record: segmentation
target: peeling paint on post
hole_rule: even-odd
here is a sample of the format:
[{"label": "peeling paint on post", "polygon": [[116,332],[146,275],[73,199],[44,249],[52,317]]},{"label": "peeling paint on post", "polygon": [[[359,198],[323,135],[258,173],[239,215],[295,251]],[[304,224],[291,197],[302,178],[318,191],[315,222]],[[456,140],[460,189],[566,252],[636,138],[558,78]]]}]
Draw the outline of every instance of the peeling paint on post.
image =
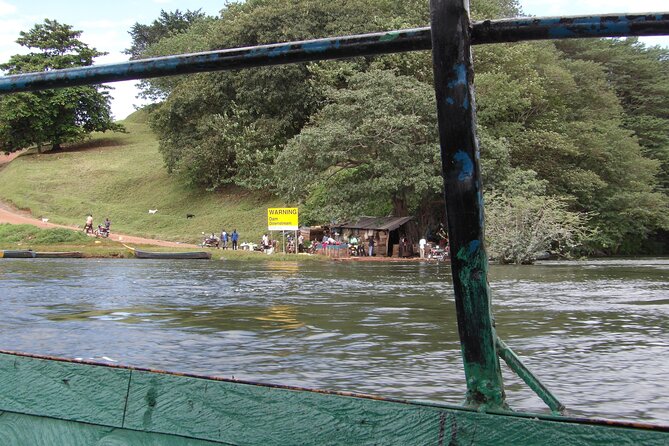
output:
[{"label": "peeling paint on post", "polygon": [[478,145],[475,131],[476,121],[473,85],[473,67],[471,53],[469,10],[468,0],[431,0],[432,46],[443,174],[444,180],[453,278],[459,331],[467,386],[466,405],[484,409],[495,409],[506,408],[500,365],[495,346],[496,335],[493,327],[489,289],[487,279],[488,264],[483,242],[483,213]]}]

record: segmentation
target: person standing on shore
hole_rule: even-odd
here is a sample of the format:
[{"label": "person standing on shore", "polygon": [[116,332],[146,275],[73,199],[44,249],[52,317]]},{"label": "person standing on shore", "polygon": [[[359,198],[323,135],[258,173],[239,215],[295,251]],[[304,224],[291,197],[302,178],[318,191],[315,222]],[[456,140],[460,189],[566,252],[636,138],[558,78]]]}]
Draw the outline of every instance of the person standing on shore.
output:
[{"label": "person standing on shore", "polygon": [[425,237],[424,237],[419,240],[420,259],[421,258],[425,258],[425,248],[427,243]]},{"label": "person standing on shore", "polygon": [[223,229],[221,233],[221,237],[222,247],[223,249],[227,249],[228,236],[227,232]]},{"label": "person standing on shore", "polygon": [[236,230],[237,229],[234,229],[232,235],[231,233],[232,248],[233,250],[237,250],[239,236]]},{"label": "person standing on shore", "polygon": [[89,214],[86,219],[84,230],[85,233],[92,233],[93,231],[93,218],[92,214]]},{"label": "person standing on shore", "polygon": [[372,234],[372,236],[368,238],[369,255],[370,257],[373,256],[374,246],[375,244],[374,237]]}]

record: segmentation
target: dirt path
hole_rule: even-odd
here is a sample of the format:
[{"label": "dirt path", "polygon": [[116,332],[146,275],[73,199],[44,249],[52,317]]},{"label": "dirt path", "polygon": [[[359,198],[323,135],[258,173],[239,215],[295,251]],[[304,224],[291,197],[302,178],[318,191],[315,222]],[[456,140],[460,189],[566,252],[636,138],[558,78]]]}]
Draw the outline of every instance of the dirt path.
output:
[{"label": "dirt path", "polygon": [[14,152],[7,155],[2,152],[0,152],[0,166],[4,164],[6,164],[10,162],[14,159],[20,154],[23,152],[21,151],[17,152]]},{"label": "dirt path", "polygon": [[[81,231],[82,229],[77,227],[60,225],[55,224],[33,217],[30,213],[16,209],[5,203],[0,202],[0,223],[23,224],[27,224],[43,228],[63,228],[72,230]],[[112,233],[109,238],[116,241],[127,244],[136,244],[151,245],[169,247],[187,247],[192,248],[197,247],[197,245],[138,237],[122,234]]]}]

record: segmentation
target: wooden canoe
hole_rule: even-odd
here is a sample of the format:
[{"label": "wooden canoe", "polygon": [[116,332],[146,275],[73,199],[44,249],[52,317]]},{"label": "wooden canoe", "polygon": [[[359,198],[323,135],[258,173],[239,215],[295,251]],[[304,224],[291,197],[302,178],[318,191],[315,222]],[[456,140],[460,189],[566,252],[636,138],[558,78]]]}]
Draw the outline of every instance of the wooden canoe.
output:
[{"label": "wooden canoe", "polygon": [[486,413],[457,406],[413,402],[351,393],[324,391],[183,374],[0,351],[0,437],[3,445],[100,444],[131,445],[337,445],[515,445],[574,445],[613,444],[666,445],[669,438],[669,428],[635,423],[506,412]]},{"label": "wooden canoe", "polygon": [[35,258],[35,252],[30,250],[0,250],[0,258]]},{"label": "wooden canoe", "polygon": [[36,252],[35,255],[36,258],[83,258],[84,256],[82,252],[72,251],[70,252]]},{"label": "wooden canoe", "polygon": [[171,252],[158,252],[144,251],[124,245],[127,248],[133,252],[136,258],[145,259],[211,259],[211,253],[204,251]]}]

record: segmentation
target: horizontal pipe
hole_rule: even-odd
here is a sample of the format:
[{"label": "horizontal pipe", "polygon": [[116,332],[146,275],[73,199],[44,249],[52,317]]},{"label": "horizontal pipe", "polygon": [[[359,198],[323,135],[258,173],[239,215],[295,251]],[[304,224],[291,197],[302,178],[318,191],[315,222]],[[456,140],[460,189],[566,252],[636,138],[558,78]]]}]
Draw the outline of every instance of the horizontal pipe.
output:
[{"label": "horizontal pipe", "polygon": [[669,35],[669,12],[661,13],[627,14],[615,14],[592,16],[555,17],[544,17],[540,18],[532,17],[484,21],[475,23],[473,27],[472,38],[474,44],[500,43],[533,40],[551,40],[555,39],[617,37]]},{"label": "horizontal pipe", "polygon": [[[311,40],[161,57],[120,63],[23,74],[0,77],[0,94],[57,88],[203,72],[228,70],[330,59],[334,59],[431,49],[431,32],[429,27]],[[472,29],[472,44],[481,44],[568,38],[669,35],[669,13],[649,13],[645,14],[531,18],[520,18],[475,22]]]}]

